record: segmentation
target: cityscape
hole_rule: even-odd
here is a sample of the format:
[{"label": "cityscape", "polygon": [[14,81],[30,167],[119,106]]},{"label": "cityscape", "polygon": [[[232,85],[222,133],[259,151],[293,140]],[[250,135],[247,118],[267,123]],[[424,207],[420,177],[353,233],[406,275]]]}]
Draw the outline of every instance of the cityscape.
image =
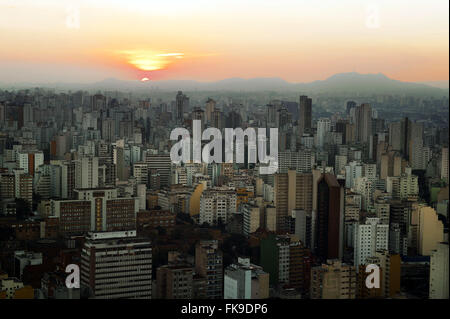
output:
[{"label": "cityscape", "polygon": [[[180,299],[192,302],[207,299],[305,300],[322,299],[449,299],[449,153],[448,24],[448,2],[445,22],[437,18],[436,25],[447,25],[439,47],[448,62],[437,61],[424,72],[418,65],[417,72],[392,71],[392,59],[369,70],[361,61],[341,72],[324,57],[323,69],[306,68],[296,81],[297,66],[292,72],[279,61],[280,76],[268,66],[267,73],[254,73],[263,53],[240,74],[218,52],[212,39],[211,54],[171,48],[166,50],[129,50],[125,41],[119,55],[128,59],[123,69],[111,74],[99,69],[88,74],[84,65],[72,73],[62,63],[71,57],[60,44],[49,44],[48,60],[60,52],[62,61],[40,65],[41,48],[37,48],[34,61],[23,43],[14,59],[14,35],[34,41],[31,29],[20,29],[12,22],[0,23],[0,32],[11,32],[2,42],[10,45],[0,56],[0,299]],[[64,32],[81,32],[75,37],[90,38],[83,29],[91,18],[82,5],[69,8]],[[151,13],[137,1],[130,1],[130,12],[124,13],[123,20]],[[247,31],[232,41],[246,49]],[[15,10],[11,1],[0,2],[0,10]],[[203,308],[193,309],[191,304],[180,313],[200,314]],[[236,68],[252,62],[236,55]],[[192,16],[211,9],[194,5]],[[56,9],[59,4],[47,4],[41,15]],[[413,2],[411,14],[426,3]],[[19,66],[22,54],[29,74]],[[253,313],[266,309],[260,304],[254,304]],[[402,69],[415,68],[407,58]],[[389,25],[389,15],[384,21],[380,6],[380,22]],[[192,11],[188,12],[173,16],[184,20]],[[166,8],[155,4],[164,19]],[[114,5],[97,2],[102,9]],[[283,50],[282,39],[273,40]],[[221,310],[204,308],[206,314]],[[71,69],[78,64],[69,60]],[[210,139],[218,134],[224,139]],[[117,41],[124,35],[118,32]],[[228,42],[228,34],[221,35]]]}]

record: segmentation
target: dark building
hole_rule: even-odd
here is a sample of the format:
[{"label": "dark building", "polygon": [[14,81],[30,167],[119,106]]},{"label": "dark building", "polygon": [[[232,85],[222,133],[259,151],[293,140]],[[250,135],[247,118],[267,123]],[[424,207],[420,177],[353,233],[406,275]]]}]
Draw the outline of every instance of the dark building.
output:
[{"label": "dark building", "polygon": [[318,182],[317,191],[317,213],[315,223],[314,245],[315,253],[319,260],[334,259],[339,259],[342,253],[341,247],[342,243],[341,234],[342,222],[343,190],[341,186],[334,175],[330,174],[322,174]]},{"label": "dark building", "polygon": [[302,136],[304,132],[305,133],[310,131],[311,129],[312,115],[312,99],[302,95],[301,97],[300,95],[299,112],[299,135]]}]

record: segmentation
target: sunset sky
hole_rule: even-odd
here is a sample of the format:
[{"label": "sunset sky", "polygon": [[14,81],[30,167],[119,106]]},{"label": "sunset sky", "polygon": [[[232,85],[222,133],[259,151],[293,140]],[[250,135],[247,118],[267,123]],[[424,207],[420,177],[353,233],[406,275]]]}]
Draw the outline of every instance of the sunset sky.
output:
[{"label": "sunset sky", "polygon": [[133,80],[187,79],[210,81],[233,77],[251,78],[256,77],[279,77],[291,82],[306,82],[324,79],[339,72],[383,73],[392,78],[405,81],[428,81],[449,80],[449,0],[390,1],[336,0],[207,0],[96,0],[85,1],[47,0],[0,0],[0,82],[91,82],[110,77]]}]

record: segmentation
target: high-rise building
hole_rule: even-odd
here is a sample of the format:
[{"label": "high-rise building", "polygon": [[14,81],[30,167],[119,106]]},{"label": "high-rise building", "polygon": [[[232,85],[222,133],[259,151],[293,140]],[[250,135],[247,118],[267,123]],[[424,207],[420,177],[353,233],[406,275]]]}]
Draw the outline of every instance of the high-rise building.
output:
[{"label": "high-rise building", "polygon": [[370,143],[370,138],[372,134],[372,107],[368,104],[362,104],[355,108],[354,118],[354,122],[356,126],[356,141],[366,143]]},{"label": "high-rise building", "polygon": [[334,175],[330,174],[322,174],[317,183],[317,191],[316,200],[317,212],[314,212],[313,216],[314,234],[313,232],[314,254],[321,260],[342,258],[343,250],[344,198],[344,192],[343,188],[339,183]]},{"label": "high-rise building", "polygon": [[38,167],[44,163],[44,155],[42,151],[20,151],[17,153],[16,162],[17,168],[22,169],[23,169],[25,173],[29,173],[32,176],[34,176],[34,173],[37,168]]},{"label": "high-rise building", "polygon": [[389,225],[384,224],[380,224],[380,220],[377,218],[367,218],[364,224],[359,224],[355,225],[353,239],[354,237],[354,266],[358,269],[360,265],[367,265],[367,258],[375,255],[375,251],[388,250],[389,246]]},{"label": "high-rise building", "polygon": [[431,255],[432,251],[435,250],[440,242],[444,241],[444,228],[443,224],[441,220],[439,220],[438,215],[435,210],[431,207],[419,204],[413,208],[412,213],[412,224],[416,224],[418,229],[417,232],[417,247],[419,255],[427,256]]},{"label": "high-rise building", "polygon": [[261,212],[260,207],[251,203],[245,203],[242,205],[243,221],[243,234],[247,236],[252,233],[256,232],[260,227],[264,225],[264,216]]},{"label": "high-rise building", "polygon": [[449,151],[448,147],[444,147],[442,148],[441,161],[441,179],[442,179],[447,183],[449,183],[449,158],[448,153],[449,155],[448,149]]},{"label": "high-rise building", "polygon": [[449,246],[447,242],[442,242],[437,245],[436,249],[431,252],[430,267],[429,299],[449,299]]},{"label": "high-rise building", "polygon": [[305,133],[309,133],[311,129],[312,119],[312,99],[307,97],[307,96],[302,95],[301,97],[300,95],[299,110],[299,128],[298,128],[300,137]]},{"label": "high-rise building", "polygon": [[88,234],[81,253],[81,262],[80,277],[82,286],[89,288],[92,298],[99,299],[151,299],[152,295],[152,246],[149,240],[136,237],[136,231],[132,230],[130,231],[104,232],[93,232]]},{"label": "high-rise building", "polygon": [[184,112],[188,111],[189,105],[189,98],[180,91],[179,90],[176,96],[176,117],[177,123],[182,123],[184,118]]},{"label": "high-rise building", "polygon": [[281,233],[290,232],[288,221],[291,216],[293,210],[303,210],[307,212],[312,212],[313,174],[308,174],[298,173],[293,170],[288,170],[287,173],[276,174],[274,180],[274,206],[276,207],[277,217],[277,231]]},{"label": "high-rise building", "polygon": [[159,174],[160,180],[160,187],[169,187],[170,185],[171,163],[170,154],[147,154],[145,161],[147,163],[149,172],[155,172]]},{"label": "high-rise building", "polygon": [[327,133],[331,131],[331,123],[330,119],[326,118],[322,118],[317,121],[317,144],[316,144],[318,148],[322,148],[325,144],[327,135]]},{"label": "high-rise building", "polygon": [[210,126],[211,124],[212,118],[212,114],[214,111],[216,107],[216,101],[210,98],[208,98],[208,100],[206,102],[206,108],[205,106],[206,112],[206,121]]},{"label": "high-rise building", "polygon": [[95,188],[99,186],[99,176],[98,157],[83,157],[80,159],[75,161],[75,188]]},{"label": "high-rise building", "polygon": [[205,240],[197,243],[195,253],[195,270],[200,276],[206,279],[205,298],[208,299],[222,299],[223,295],[223,254],[219,249],[217,240]]}]

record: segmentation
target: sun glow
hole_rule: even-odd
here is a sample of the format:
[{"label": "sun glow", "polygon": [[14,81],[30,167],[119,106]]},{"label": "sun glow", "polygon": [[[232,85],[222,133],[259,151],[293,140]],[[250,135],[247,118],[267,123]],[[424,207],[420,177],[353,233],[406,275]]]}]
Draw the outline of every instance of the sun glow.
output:
[{"label": "sun glow", "polygon": [[119,54],[125,57],[127,63],[132,65],[138,69],[144,71],[152,71],[161,70],[166,68],[173,63],[175,58],[180,59],[184,57],[184,53],[158,53],[149,51],[133,50],[127,50],[125,51],[119,51]]}]

